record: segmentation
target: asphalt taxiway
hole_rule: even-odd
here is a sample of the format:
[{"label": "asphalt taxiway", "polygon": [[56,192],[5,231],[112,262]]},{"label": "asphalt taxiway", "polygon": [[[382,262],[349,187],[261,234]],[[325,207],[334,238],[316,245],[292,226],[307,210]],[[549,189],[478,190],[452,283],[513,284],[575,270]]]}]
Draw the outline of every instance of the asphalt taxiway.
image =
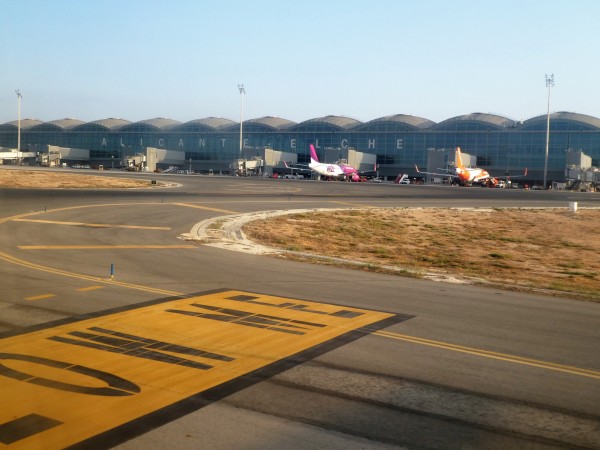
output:
[{"label": "asphalt taxiway", "polygon": [[13,402],[0,413],[0,441],[9,448],[26,448],[41,442],[49,447],[184,448],[544,448],[595,448],[599,447],[600,306],[589,302],[317,266],[205,246],[181,238],[199,222],[220,216],[268,210],[290,210],[299,208],[457,206],[486,207],[565,207],[575,200],[580,207],[600,206],[598,194],[562,192],[339,183],[219,177],[169,176],[178,187],[128,191],[1,190],[0,263],[3,285],[0,301],[0,374]]}]

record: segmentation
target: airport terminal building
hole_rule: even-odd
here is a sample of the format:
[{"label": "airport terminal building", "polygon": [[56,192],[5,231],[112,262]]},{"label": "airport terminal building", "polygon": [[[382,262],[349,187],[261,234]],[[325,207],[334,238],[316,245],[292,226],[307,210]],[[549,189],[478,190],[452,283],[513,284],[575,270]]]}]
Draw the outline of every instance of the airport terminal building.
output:
[{"label": "airport terminal building", "polygon": [[[452,160],[454,148],[458,146],[465,152],[476,157],[477,165],[486,168],[493,176],[515,175],[528,168],[528,178],[533,181],[542,181],[545,162],[547,116],[543,115],[519,122],[495,114],[473,113],[451,118],[438,123],[419,117],[401,114],[383,117],[365,122],[342,116],[328,116],[297,123],[282,118],[268,117],[247,120],[242,123],[244,156],[249,157],[260,149],[268,148],[297,155],[298,164],[309,161],[309,144],[315,144],[320,158],[327,160],[339,153],[341,159],[349,148],[376,156],[378,174],[391,178],[401,172],[416,176],[415,164],[426,168],[431,152],[443,152],[445,161]],[[134,122],[113,118],[87,122],[74,119],[67,119],[45,122],[30,119],[20,120],[20,149],[24,152],[46,153],[49,146],[89,150],[89,165],[113,167],[126,156],[144,153],[149,147],[176,153],[185,166],[197,171],[227,172],[232,161],[240,156],[240,124],[227,119],[210,117],[182,123],[171,119],[159,118]],[[573,161],[569,154],[581,154],[596,167],[600,167],[600,118],[569,112],[557,112],[550,115],[550,133],[548,159],[548,181],[561,181],[565,180],[565,171]],[[17,148],[17,120],[0,125],[0,147]]]}]

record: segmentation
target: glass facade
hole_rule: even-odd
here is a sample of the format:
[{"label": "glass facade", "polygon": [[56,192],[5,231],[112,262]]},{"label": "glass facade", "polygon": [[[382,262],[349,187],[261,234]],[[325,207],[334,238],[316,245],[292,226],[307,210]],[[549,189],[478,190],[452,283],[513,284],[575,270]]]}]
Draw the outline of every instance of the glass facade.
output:
[{"label": "glass facade", "polygon": [[[268,117],[243,121],[243,140],[247,155],[249,147],[267,147],[287,152],[298,153],[298,163],[307,163],[309,143],[315,144],[321,156],[325,148],[352,148],[358,151],[376,154],[381,176],[393,176],[401,172],[415,174],[414,165],[426,166],[428,150],[446,150],[449,158],[455,147],[459,146],[466,153],[477,156],[477,164],[489,170],[493,175],[515,174],[527,168],[533,179],[540,179],[544,168],[546,137],[546,114],[519,123],[497,115],[475,113],[449,119],[439,123],[409,115],[387,116],[364,123],[347,117],[328,116],[295,123],[282,118]],[[148,147],[153,147],[184,152],[186,162],[192,160],[195,165],[211,162],[215,168],[227,170],[229,162],[239,156],[239,123],[219,118],[200,119],[184,123],[160,118],[133,123],[120,119],[107,119],[86,123],[73,119],[67,119],[45,123],[29,120],[21,120],[21,150],[26,151],[45,151],[46,145],[53,145],[90,150],[91,163],[101,164],[117,158],[142,152]],[[564,176],[567,149],[581,151],[591,157],[593,166],[600,167],[600,119],[575,113],[559,112],[550,115],[550,140],[548,160],[548,179],[561,180]],[[0,125],[0,147],[17,148],[17,121]]]}]

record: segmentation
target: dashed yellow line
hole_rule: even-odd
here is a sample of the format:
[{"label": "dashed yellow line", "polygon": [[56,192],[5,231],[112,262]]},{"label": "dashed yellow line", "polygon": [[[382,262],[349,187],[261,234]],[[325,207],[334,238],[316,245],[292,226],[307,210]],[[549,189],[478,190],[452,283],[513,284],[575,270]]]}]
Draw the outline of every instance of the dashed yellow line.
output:
[{"label": "dashed yellow line", "polygon": [[430,346],[463,353],[520,364],[537,367],[550,370],[568,373],[596,379],[600,379],[600,372],[588,369],[554,363],[528,358],[473,348],[432,340],[384,331],[377,331],[374,334],[384,337],[424,345]]},{"label": "dashed yellow line", "polygon": [[183,244],[175,245],[160,245],[147,244],[143,245],[42,245],[20,246],[16,247],[22,250],[71,250],[92,249],[96,250],[109,249],[111,250],[116,249],[197,249],[198,247],[194,245],[187,245]]},{"label": "dashed yellow line", "polygon": [[78,290],[76,291],[85,292],[96,290],[105,288],[103,287],[105,286],[99,286],[95,285],[97,286],[91,286],[83,288],[76,289]]},{"label": "dashed yellow line", "polygon": [[197,205],[186,203],[173,203],[173,205],[200,209],[211,211],[219,212],[227,214],[236,214],[239,212],[235,211],[222,209],[218,208],[214,208],[205,206]]},{"label": "dashed yellow line", "polygon": [[56,296],[56,294],[43,294],[35,296],[27,297],[24,299],[28,301],[43,300],[41,299],[51,298]]},{"label": "dashed yellow line", "polygon": [[35,223],[52,224],[72,226],[96,227],[99,228],[113,228],[136,229],[161,230],[170,230],[170,227],[147,226],[133,225],[126,225],[104,224],[89,223],[79,222],[57,221],[46,220],[38,219],[13,219],[13,221],[18,222],[26,222]]}]

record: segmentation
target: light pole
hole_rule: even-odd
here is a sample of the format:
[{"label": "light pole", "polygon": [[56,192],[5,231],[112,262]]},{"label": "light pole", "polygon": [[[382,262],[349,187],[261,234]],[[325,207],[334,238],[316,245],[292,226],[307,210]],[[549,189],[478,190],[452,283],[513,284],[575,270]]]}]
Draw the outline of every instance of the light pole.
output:
[{"label": "light pole", "polygon": [[550,93],[551,89],[554,85],[554,76],[552,73],[549,77],[546,73],[545,77],[546,85],[548,89],[547,112],[546,142],[545,151],[544,173],[543,180],[543,188],[546,189],[547,187],[547,177],[548,161],[549,145],[550,123]]},{"label": "light pole", "polygon": [[18,88],[15,92],[17,96],[18,100],[18,124],[17,149],[17,156],[20,166],[20,155],[19,157],[20,149],[20,145],[21,141],[20,134],[20,128],[21,106],[21,101],[22,95],[19,89]]},{"label": "light pole", "polygon": [[243,84],[238,84],[238,88],[240,93],[241,98],[240,115],[240,134],[239,153],[239,157],[241,160],[242,156],[243,142],[242,138],[243,120],[243,98],[245,94],[245,89]]}]

